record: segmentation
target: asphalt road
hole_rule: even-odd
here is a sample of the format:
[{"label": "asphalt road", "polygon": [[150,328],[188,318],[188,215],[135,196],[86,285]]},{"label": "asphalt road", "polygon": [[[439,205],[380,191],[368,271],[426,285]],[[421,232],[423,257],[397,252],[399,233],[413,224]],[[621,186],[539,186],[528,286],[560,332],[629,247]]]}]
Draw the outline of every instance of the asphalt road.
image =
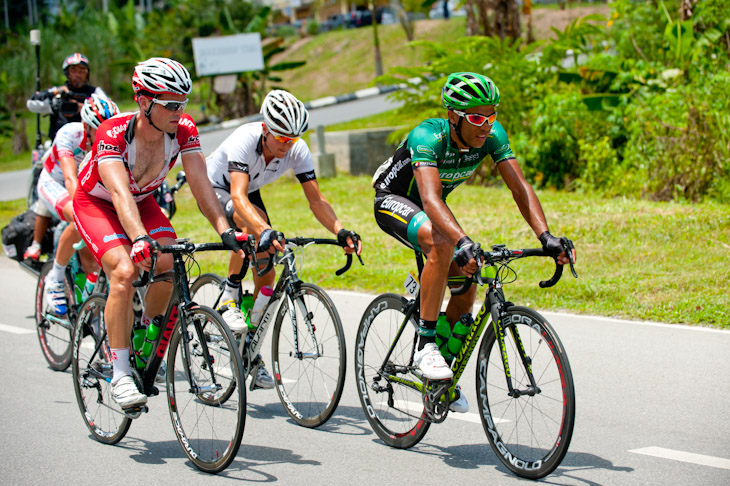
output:
[{"label": "asphalt road", "polygon": [[[0,394],[0,484],[98,485],[100,481],[158,484],[239,484],[243,481],[292,485],[463,484],[507,485],[525,483],[504,469],[489,446],[476,412],[473,363],[469,365],[462,382],[472,409],[468,414],[451,414],[443,424],[433,426],[421,443],[409,450],[389,449],[373,434],[360,407],[355,388],[353,358],[354,335],[363,310],[374,296],[331,291],[345,328],[348,346],[347,381],[341,403],[330,421],[318,429],[301,428],[289,420],[274,391],[259,390],[248,394],[248,414],[242,446],[234,463],[218,477],[198,472],[187,460],[175,438],[163,397],[150,398],[151,411],[134,422],[126,438],[115,446],[106,446],[91,439],[76,404],[70,372],[50,371],[41,355],[32,320],[34,280],[15,263],[2,255],[0,263],[0,367],[3,371],[3,390]],[[543,482],[560,485],[730,485],[730,361],[730,332],[546,313],[561,338],[569,356],[575,380],[577,415],[572,443],[563,464]],[[263,347],[265,359],[271,351],[268,338]],[[357,278],[357,268],[352,268],[350,278]]]},{"label": "asphalt road", "polygon": [[[320,125],[326,126],[353,120],[384,112],[399,106],[396,102],[387,99],[385,94],[323,107],[310,110],[310,128]],[[8,201],[26,197],[27,187],[29,183],[30,169],[10,172],[0,173],[0,201]],[[219,144],[236,128],[229,128],[200,134],[202,148],[206,156],[216,149]]]}]

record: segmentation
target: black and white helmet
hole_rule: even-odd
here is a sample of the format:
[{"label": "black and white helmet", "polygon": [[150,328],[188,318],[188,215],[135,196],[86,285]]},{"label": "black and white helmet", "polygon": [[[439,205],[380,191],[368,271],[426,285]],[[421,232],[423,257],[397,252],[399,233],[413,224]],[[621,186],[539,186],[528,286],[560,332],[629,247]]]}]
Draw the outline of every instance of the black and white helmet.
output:
[{"label": "black and white helmet", "polygon": [[155,97],[167,93],[178,95],[186,95],[190,93],[192,89],[192,81],[188,70],[179,62],[166,58],[155,57],[139,63],[135,68],[132,80],[135,95],[146,93]]},{"label": "black and white helmet", "polygon": [[308,128],[309,115],[303,103],[291,94],[283,90],[272,90],[266,96],[262,104],[260,112],[263,116],[266,126],[276,135],[291,137],[300,137]]}]

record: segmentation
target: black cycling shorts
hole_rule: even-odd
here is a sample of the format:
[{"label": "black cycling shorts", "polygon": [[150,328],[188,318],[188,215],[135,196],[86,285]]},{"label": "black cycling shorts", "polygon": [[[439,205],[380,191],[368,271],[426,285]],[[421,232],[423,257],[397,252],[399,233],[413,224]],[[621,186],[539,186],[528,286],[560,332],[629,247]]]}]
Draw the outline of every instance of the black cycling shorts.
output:
[{"label": "black cycling shorts", "polygon": [[417,238],[418,229],[430,219],[420,206],[413,201],[403,196],[377,191],[374,203],[374,213],[377,224],[385,232],[398,240],[409,248],[421,251]]}]

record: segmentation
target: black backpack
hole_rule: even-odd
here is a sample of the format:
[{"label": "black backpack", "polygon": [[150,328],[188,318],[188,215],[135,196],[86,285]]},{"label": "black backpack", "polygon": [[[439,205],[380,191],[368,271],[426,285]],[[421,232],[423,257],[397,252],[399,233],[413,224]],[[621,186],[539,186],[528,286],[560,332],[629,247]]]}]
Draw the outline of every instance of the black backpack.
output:
[{"label": "black backpack", "polygon": [[[9,224],[2,229],[2,243],[4,251],[9,258],[19,261],[23,261],[23,255],[27,247],[32,244],[36,214],[32,210],[28,210],[11,219]],[[52,254],[53,250],[53,237],[56,221],[52,221],[41,243],[42,253]]]}]

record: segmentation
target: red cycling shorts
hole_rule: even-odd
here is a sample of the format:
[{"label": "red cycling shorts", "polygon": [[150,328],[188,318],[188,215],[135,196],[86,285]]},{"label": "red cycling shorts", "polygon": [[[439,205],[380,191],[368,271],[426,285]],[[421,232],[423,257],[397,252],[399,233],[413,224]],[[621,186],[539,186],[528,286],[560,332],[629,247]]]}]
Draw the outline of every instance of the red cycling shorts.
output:
[{"label": "red cycling shorts", "polygon": [[[101,259],[105,252],[112,248],[124,245],[131,246],[131,241],[127,236],[119,219],[116,210],[111,202],[90,195],[79,187],[74,195],[73,206],[74,219],[78,230],[97,262],[101,265]],[[149,196],[136,204],[148,235],[156,240],[166,237],[176,239],[176,234],[168,219],[161,210],[154,197]]]}]

